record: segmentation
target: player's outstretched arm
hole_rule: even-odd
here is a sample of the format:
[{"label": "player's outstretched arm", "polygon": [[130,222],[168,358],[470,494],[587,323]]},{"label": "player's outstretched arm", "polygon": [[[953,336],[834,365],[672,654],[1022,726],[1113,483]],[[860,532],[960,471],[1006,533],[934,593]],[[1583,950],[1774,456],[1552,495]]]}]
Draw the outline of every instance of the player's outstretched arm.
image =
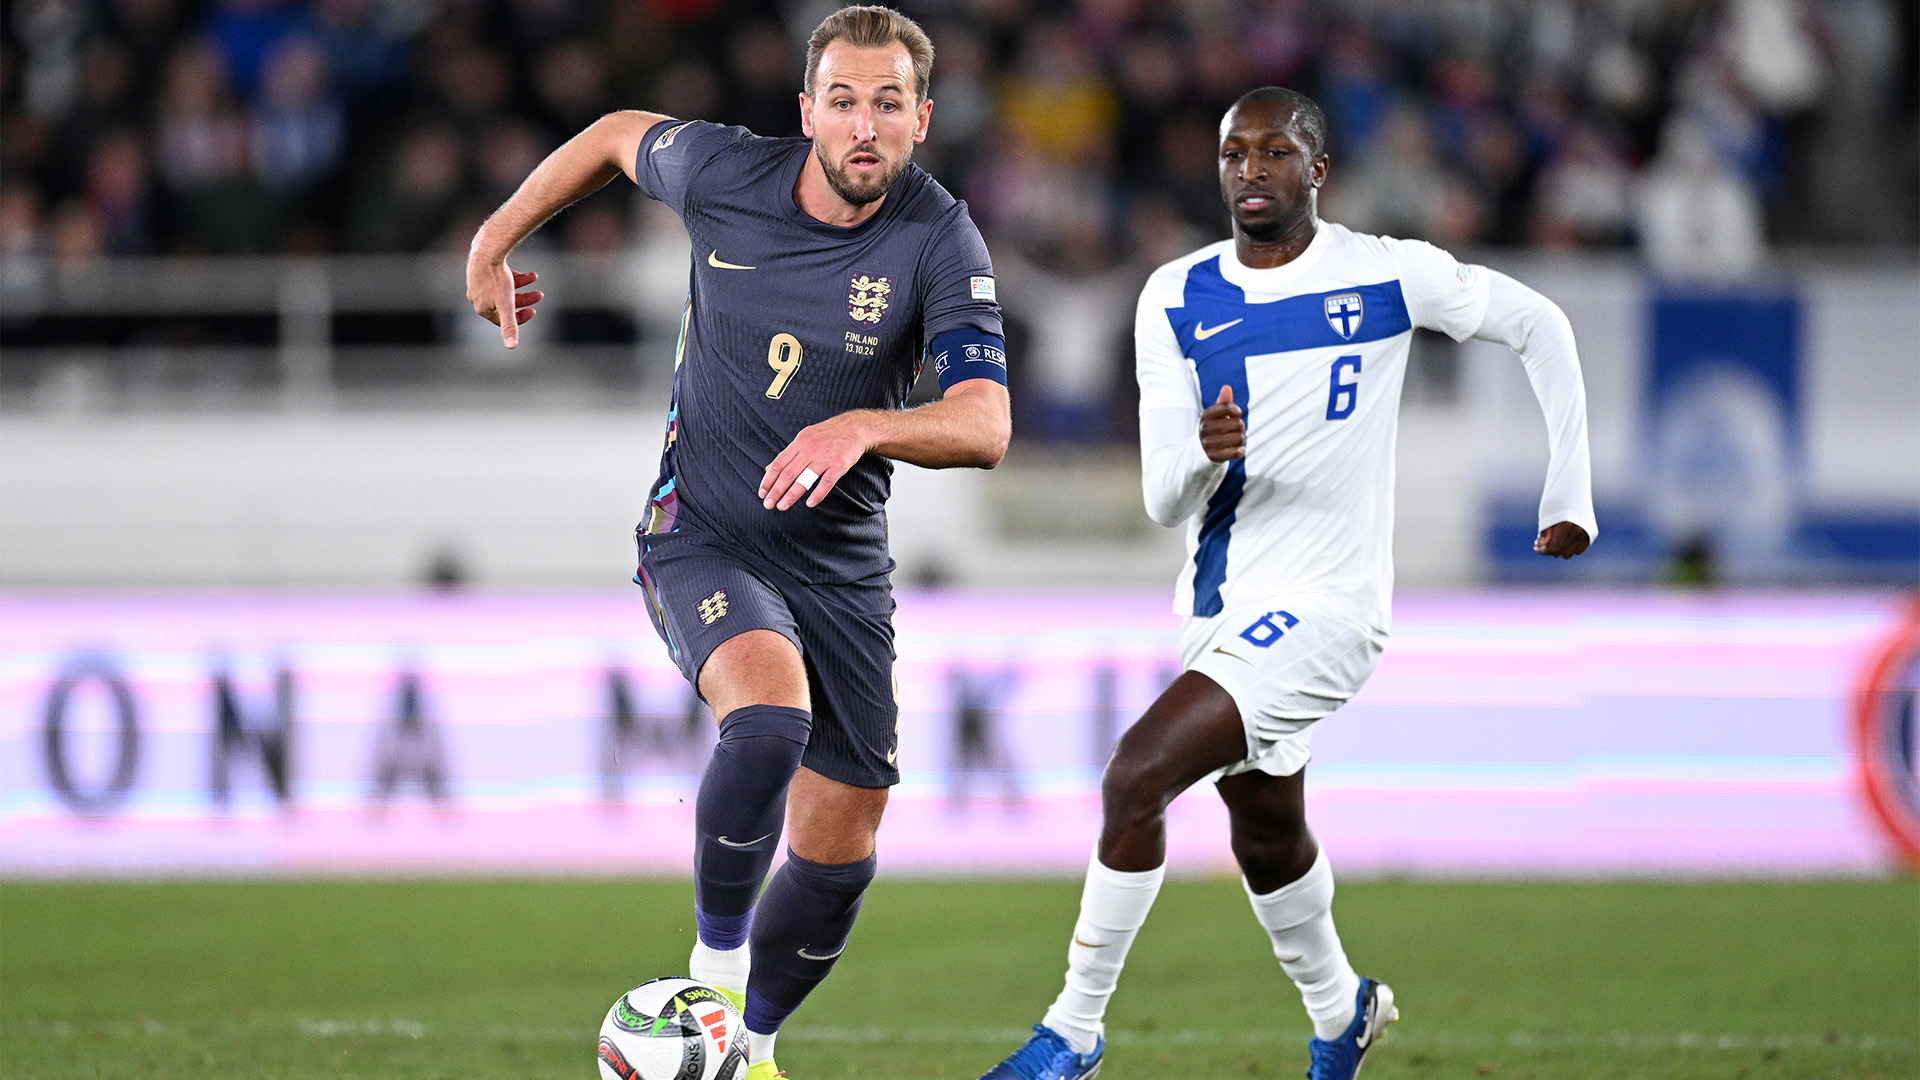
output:
[{"label": "player's outstretched arm", "polygon": [[1521,357],[1549,430],[1550,460],[1540,508],[1542,528],[1533,547],[1538,554],[1569,559],[1585,551],[1597,533],[1592,498],[1584,387],[1572,327],[1559,307],[1540,293],[1497,271],[1483,270],[1488,276],[1488,306],[1483,324],[1474,336],[1507,345]]},{"label": "player's outstretched arm", "polygon": [[787,510],[805,496],[807,506],[819,506],[842,476],[865,454],[871,453],[929,468],[994,468],[1004,456],[1011,434],[1008,388],[992,379],[963,380],[949,387],[940,401],[904,411],[854,410],[803,429],[767,468],[758,492],[766,509]]},{"label": "player's outstretched arm", "polygon": [[648,129],[667,117],[631,109],[606,115],[557,149],[538,165],[512,196],[480,227],[471,245],[467,267],[467,297],[477,313],[500,326],[504,345],[510,349],[518,345],[518,325],[532,318],[543,294],[537,291],[515,293],[538,279],[536,274],[512,272],[505,261],[516,245],[561,209],[599,189],[623,172],[632,178],[641,141]]}]

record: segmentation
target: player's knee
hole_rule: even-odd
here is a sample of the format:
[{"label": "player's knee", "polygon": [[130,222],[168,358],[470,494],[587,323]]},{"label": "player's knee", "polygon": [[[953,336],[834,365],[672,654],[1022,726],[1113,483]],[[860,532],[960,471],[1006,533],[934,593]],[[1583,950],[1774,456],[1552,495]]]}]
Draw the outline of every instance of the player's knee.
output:
[{"label": "player's knee", "polygon": [[1161,763],[1149,756],[1122,753],[1115,754],[1108,764],[1102,778],[1103,805],[1109,818],[1132,819],[1157,816],[1163,813],[1174,793]]},{"label": "player's knee", "polygon": [[724,770],[735,781],[775,791],[785,788],[799,765],[810,734],[812,715],[804,710],[780,706],[756,705],[738,709],[723,718],[719,740],[714,749],[709,771]]}]

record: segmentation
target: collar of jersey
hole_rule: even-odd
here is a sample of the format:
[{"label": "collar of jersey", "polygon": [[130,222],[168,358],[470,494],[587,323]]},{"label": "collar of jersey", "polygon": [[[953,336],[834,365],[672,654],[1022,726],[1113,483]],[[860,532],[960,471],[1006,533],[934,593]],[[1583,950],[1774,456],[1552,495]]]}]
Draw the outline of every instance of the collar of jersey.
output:
[{"label": "collar of jersey", "polygon": [[1291,293],[1288,287],[1312,269],[1331,244],[1331,226],[1315,217],[1316,230],[1314,238],[1299,256],[1282,266],[1270,268],[1251,268],[1240,263],[1232,241],[1227,241],[1227,249],[1220,261],[1221,276],[1228,282],[1241,288],[1247,295],[1248,303],[1258,303],[1279,299]]}]

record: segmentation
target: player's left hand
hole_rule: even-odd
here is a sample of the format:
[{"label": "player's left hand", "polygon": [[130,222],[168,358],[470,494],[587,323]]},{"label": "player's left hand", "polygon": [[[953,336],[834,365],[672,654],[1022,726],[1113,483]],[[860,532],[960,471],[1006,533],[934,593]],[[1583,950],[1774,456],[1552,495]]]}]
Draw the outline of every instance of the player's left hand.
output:
[{"label": "player's left hand", "polygon": [[788,510],[805,496],[807,507],[817,507],[829,494],[837,482],[872,446],[872,440],[862,415],[858,411],[841,414],[803,429],[766,469],[758,492],[766,509]]},{"label": "player's left hand", "polygon": [[1570,559],[1588,549],[1591,539],[1584,529],[1570,522],[1561,521],[1541,531],[1534,544],[1535,552],[1542,555]]}]

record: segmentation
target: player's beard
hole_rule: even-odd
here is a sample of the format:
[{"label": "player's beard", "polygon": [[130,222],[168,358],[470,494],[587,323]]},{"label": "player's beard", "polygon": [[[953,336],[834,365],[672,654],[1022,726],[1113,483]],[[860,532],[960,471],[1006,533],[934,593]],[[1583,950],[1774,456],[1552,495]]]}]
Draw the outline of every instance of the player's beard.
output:
[{"label": "player's beard", "polygon": [[910,153],[896,160],[887,159],[874,145],[859,145],[849,148],[845,157],[861,152],[871,153],[881,159],[884,169],[880,175],[868,181],[859,181],[851,176],[840,162],[831,160],[816,142],[816,152],[828,183],[837,196],[850,205],[860,207],[868,205],[881,199],[903,172],[910,159]]}]

